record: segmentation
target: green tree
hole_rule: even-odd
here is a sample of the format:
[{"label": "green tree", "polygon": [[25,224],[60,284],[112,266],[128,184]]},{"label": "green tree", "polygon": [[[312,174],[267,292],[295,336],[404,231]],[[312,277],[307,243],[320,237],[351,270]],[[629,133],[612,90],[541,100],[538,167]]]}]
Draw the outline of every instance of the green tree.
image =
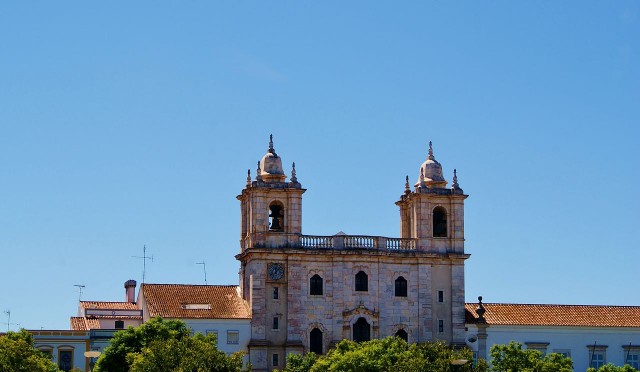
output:
[{"label": "green tree", "polygon": [[49,358],[49,357],[35,348],[33,342],[33,336],[28,332],[23,329],[18,332],[8,332],[4,335],[0,337],[0,371],[31,372],[59,372],[58,368]]},{"label": "green tree", "polygon": [[591,367],[587,369],[587,372],[637,372],[638,370],[628,365],[622,366],[616,366],[611,363],[609,363],[597,369]]},{"label": "green tree", "polygon": [[95,367],[95,371],[123,372],[130,371],[207,371],[234,372],[242,370],[242,353],[235,353],[229,356],[217,349],[215,335],[204,336],[200,334],[192,335],[184,322],[175,320],[166,321],[161,318],[155,318],[140,326],[116,332],[110,343],[98,360]]},{"label": "green tree", "polygon": [[492,371],[497,372],[573,372],[572,360],[559,354],[555,353],[544,355],[537,350],[523,349],[521,343],[512,341],[507,345],[493,345],[490,350],[491,358]]},{"label": "green tree", "polygon": [[[316,357],[313,353],[309,353],[304,356],[292,355],[288,357],[284,372],[372,372],[385,371],[408,372],[450,372],[454,371],[469,372],[474,370],[470,361],[472,357],[470,349],[454,350],[442,342],[433,342],[421,344],[408,344],[402,339],[395,337],[389,337],[384,339],[358,343],[348,340],[343,340],[333,349],[329,351],[327,355]],[[452,361],[462,359],[469,361],[463,365],[458,366],[452,365]]]}]

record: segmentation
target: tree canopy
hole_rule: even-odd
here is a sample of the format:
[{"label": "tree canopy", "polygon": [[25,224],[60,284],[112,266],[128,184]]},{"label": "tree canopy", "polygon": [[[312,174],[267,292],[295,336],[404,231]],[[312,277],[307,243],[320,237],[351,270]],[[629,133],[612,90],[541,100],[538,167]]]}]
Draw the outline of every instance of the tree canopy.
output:
[{"label": "tree canopy", "polygon": [[[358,343],[348,340],[344,340],[339,343],[324,356],[317,356],[312,353],[308,353],[303,356],[290,354],[287,359],[287,364],[283,372],[331,372],[335,371],[354,372],[394,371],[413,372],[458,372],[485,371],[473,367],[471,361],[472,355],[469,349],[455,350],[448,346],[443,342],[433,342],[421,344],[408,344],[403,340],[397,337],[389,337],[384,339]],[[451,363],[455,360],[460,361],[463,365],[458,366]]]},{"label": "tree canopy", "polygon": [[493,345],[490,350],[492,371],[497,372],[573,372],[573,364],[571,359],[560,354],[554,353],[543,355],[540,351],[529,349],[523,349],[521,343],[512,341],[507,345]]},{"label": "tree canopy", "polygon": [[0,371],[31,372],[59,372],[58,367],[51,361],[49,357],[34,347],[33,340],[33,336],[28,332],[23,329],[18,332],[8,332],[4,335],[0,337]]},{"label": "tree canopy", "polygon": [[611,363],[609,363],[597,369],[591,367],[587,369],[587,372],[638,372],[638,370],[634,368],[629,365],[621,366],[616,366]]},{"label": "tree canopy", "polygon": [[198,371],[239,372],[243,369],[242,353],[235,353],[229,356],[217,349],[215,335],[208,335],[196,334],[192,336],[190,331],[184,322],[175,320],[164,320],[160,318],[154,318],[138,327],[115,332],[110,344],[97,361],[94,371],[124,372],[129,371]]}]

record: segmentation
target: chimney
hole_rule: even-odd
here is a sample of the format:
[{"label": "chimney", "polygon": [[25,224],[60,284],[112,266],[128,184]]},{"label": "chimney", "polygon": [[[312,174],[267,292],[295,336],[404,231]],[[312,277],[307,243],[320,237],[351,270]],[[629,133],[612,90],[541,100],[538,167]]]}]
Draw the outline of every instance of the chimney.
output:
[{"label": "chimney", "polygon": [[126,292],[126,302],[133,303],[135,303],[135,289],[137,284],[135,280],[129,280],[124,283],[124,287]]}]

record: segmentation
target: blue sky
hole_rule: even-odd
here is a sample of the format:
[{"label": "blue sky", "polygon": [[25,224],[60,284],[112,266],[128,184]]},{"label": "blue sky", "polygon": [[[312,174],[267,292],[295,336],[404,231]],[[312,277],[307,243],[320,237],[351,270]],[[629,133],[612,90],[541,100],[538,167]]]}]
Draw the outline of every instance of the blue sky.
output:
[{"label": "blue sky", "polygon": [[142,277],[141,249],[145,243],[155,260],[147,265],[147,283],[204,283],[201,262],[206,262],[208,283],[235,284],[238,280],[239,203],[235,198],[244,186],[246,174],[266,152],[270,132],[287,171],[295,160],[299,180],[307,190],[303,203],[303,234],[328,235],[338,233],[399,236],[399,212],[394,204],[403,190],[405,174],[416,181],[430,141],[449,181],[455,167],[462,187],[469,196],[466,203],[467,301],[482,295],[489,302],[640,305],[637,290],[640,198],[638,168],[640,129],[640,3],[633,1],[557,1],[275,2],[54,2],[35,1],[0,3],[0,310],[11,310],[11,322],[27,328],[66,328],[77,309],[78,292],[74,284],[85,284],[83,300],[124,300],[124,281]]}]

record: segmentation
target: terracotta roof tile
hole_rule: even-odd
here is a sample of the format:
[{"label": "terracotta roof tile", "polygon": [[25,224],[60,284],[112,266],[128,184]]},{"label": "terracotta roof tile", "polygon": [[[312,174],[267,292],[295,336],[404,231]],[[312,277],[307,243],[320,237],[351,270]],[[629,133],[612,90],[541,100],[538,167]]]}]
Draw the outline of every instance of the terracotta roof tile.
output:
[{"label": "terracotta roof tile", "polygon": [[96,319],[80,317],[71,317],[70,321],[72,330],[81,330],[100,329],[100,325],[98,320]]},{"label": "terracotta roof tile", "polygon": [[96,301],[81,301],[80,306],[85,309],[90,309],[113,310],[138,310],[138,306],[134,303],[126,302],[118,302]]},{"label": "terracotta roof tile", "polygon": [[[592,327],[640,327],[640,306],[617,306],[595,305],[563,305],[483,303],[486,312],[484,316],[489,325],[517,325],[540,326],[569,326]],[[465,317],[467,322],[474,323],[477,318],[476,310],[478,303],[466,303],[465,308]]]},{"label": "terracotta roof tile", "polygon": [[143,284],[140,289],[149,309],[149,313],[151,317],[159,316],[169,318],[229,319],[251,319],[250,311],[247,303],[240,296],[238,292],[238,286],[232,285],[190,285],[168,284]]}]

